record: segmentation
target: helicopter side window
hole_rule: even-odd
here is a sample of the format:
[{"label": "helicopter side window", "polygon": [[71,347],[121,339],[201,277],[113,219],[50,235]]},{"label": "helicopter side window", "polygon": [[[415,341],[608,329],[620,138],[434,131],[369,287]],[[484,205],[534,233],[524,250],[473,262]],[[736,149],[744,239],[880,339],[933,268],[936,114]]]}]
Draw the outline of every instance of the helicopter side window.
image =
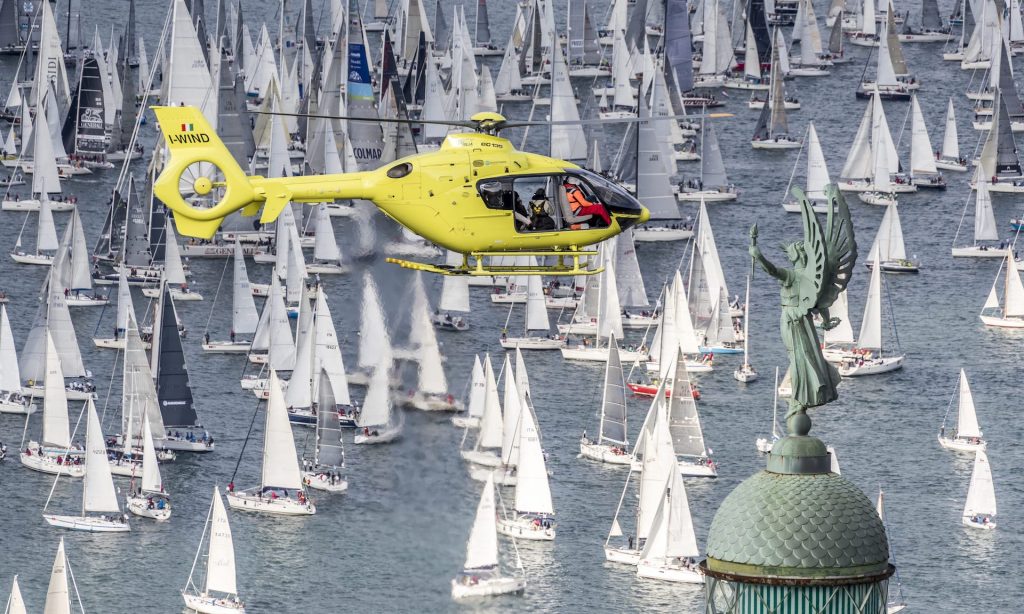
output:
[{"label": "helicopter side window", "polygon": [[580,178],[570,175],[566,175],[561,178],[559,189],[560,195],[564,196],[563,212],[568,228],[576,230],[580,229],[603,228],[610,226],[611,218],[607,208],[592,187]]}]

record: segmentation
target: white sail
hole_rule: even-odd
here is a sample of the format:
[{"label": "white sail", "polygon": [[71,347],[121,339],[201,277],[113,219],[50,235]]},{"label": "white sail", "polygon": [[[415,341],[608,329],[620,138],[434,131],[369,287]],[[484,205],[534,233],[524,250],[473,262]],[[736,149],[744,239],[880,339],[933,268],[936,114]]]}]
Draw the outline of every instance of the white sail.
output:
[{"label": "white sail", "polygon": [[[339,405],[352,405],[347,375],[336,330],[324,290],[320,288],[317,294],[314,313],[315,343],[313,365],[313,374],[325,372],[331,385],[335,403]],[[318,399],[319,383],[320,379],[314,376],[313,381],[313,397]]]},{"label": "white sail", "polygon": [[[40,119],[34,126],[31,137],[33,144],[33,164],[32,193],[39,195],[40,199],[45,199],[47,194],[61,193],[56,155],[53,148],[50,131],[47,122]],[[50,88],[50,96],[52,96],[52,88]]]},{"label": "white sail", "polygon": [[[37,10],[41,11],[38,16],[39,24],[32,23],[32,28],[39,27],[35,76],[33,80],[33,87],[31,95],[31,103],[37,110],[42,109],[44,95],[47,90],[52,88],[57,94],[57,100],[63,108],[69,102],[70,90],[64,62],[64,55],[61,43],[61,39],[51,7],[45,4]],[[29,11],[34,12],[30,5]]]},{"label": "white sail", "polygon": [[[474,358],[474,362],[471,373],[469,396],[467,404],[467,412],[470,417],[478,418],[483,415],[484,406],[486,394],[486,382],[483,368],[478,354]],[[485,357],[489,362],[489,356]]]},{"label": "white sail", "polygon": [[979,180],[976,187],[975,200],[974,227],[974,241],[997,240],[999,237],[993,209],[988,180]]},{"label": "white sail", "polygon": [[872,136],[873,148],[873,162],[872,183],[876,191],[889,191],[891,187],[890,171],[887,147],[883,146],[885,136],[883,132],[888,133],[881,104],[880,96],[876,93],[873,97],[873,104],[875,108],[873,116]]},{"label": "white sail", "polygon": [[990,465],[985,451],[977,450],[966,501],[963,513],[963,518],[967,519],[979,514],[995,516],[997,512],[997,507]]},{"label": "white sail", "polygon": [[87,416],[87,426],[85,456],[85,473],[83,487],[83,512],[119,513],[120,509],[111,473],[106,442],[101,429],[99,419],[93,402],[90,397],[86,402]]},{"label": "white sail", "polygon": [[316,261],[324,262],[341,263],[341,253],[336,239],[332,222],[325,203],[320,203],[316,209],[316,215],[315,236],[313,256]]},{"label": "white sail", "polygon": [[880,262],[876,254],[872,269],[867,300],[857,345],[861,348],[876,349],[882,348],[881,297],[881,271]]},{"label": "white sail", "polygon": [[685,286],[682,281],[681,272],[677,269],[674,276],[673,285],[673,294],[675,298],[675,314],[676,330],[679,343],[679,349],[686,354],[691,355],[699,353],[699,345],[691,315],[690,308]]},{"label": "white sail", "polygon": [[685,358],[680,351],[672,362],[673,369],[671,398],[667,401],[668,409],[668,426],[675,452],[680,457],[706,457],[707,452],[700,422],[696,401],[693,396],[692,387],[686,367]]},{"label": "white sail", "polygon": [[16,347],[10,323],[5,305],[0,305],[0,391],[16,392],[21,390],[22,384]]},{"label": "white sail", "polygon": [[275,370],[288,371],[293,370],[295,363],[295,346],[284,300],[282,289],[276,275],[272,275],[269,295],[264,309],[270,309],[268,325],[269,329],[269,339],[268,362],[271,368]]},{"label": "white sail", "polygon": [[143,430],[144,435],[143,454],[143,471],[142,475],[141,488],[143,492],[163,492],[163,488],[162,479],[159,468],[151,429],[148,416],[144,419]]},{"label": "white sail", "polygon": [[168,216],[165,223],[166,238],[165,245],[165,259],[164,278],[168,284],[175,287],[186,285],[186,278],[180,253],[180,248],[174,228],[173,218]]},{"label": "white sail", "polygon": [[68,563],[65,552],[63,537],[61,537],[58,548],[51,571],[44,607],[43,614],[71,614],[71,598],[69,590],[68,573],[67,567]]},{"label": "white sail", "polygon": [[511,468],[518,464],[520,452],[520,430],[523,424],[523,409],[522,397],[518,388],[515,376],[512,371],[511,361],[506,353],[503,370],[505,374],[504,388],[502,440],[502,451],[501,455],[503,464]]},{"label": "white sail", "polygon": [[122,333],[127,329],[129,313],[134,317],[135,311],[130,286],[127,280],[127,267],[121,267],[119,274],[117,302],[116,327],[118,333]]},{"label": "white sail", "polygon": [[51,202],[45,198],[41,198],[36,236],[36,249],[37,253],[43,251],[53,251],[59,249],[59,242],[57,236],[52,210]]},{"label": "white sail", "polygon": [[623,338],[623,323],[615,275],[614,258],[606,248],[602,254],[605,268],[600,285],[600,310],[598,334],[598,338],[607,338],[613,335],[617,338]]},{"label": "white sail", "polygon": [[869,253],[868,259],[873,261],[876,257],[882,262],[906,259],[906,252],[902,230],[896,203],[887,206],[881,223]]},{"label": "white sail", "polygon": [[61,366],[61,362],[52,337],[47,330],[46,335],[46,344],[43,413],[43,423],[42,444],[64,449],[71,447],[71,438],[69,426],[68,405],[63,372]]},{"label": "white sail", "polygon": [[680,558],[697,558],[700,553],[698,548],[684,483],[680,471],[671,471],[666,482],[663,486],[662,497],[648,537],[640,554],[640,560],[661,563]]},{"label": "white sail", "polygon": [[636,106],[636,98],[635,91],[630,82],[631,74],[629,59],[630,55],[622,31],[615,31],[613,35],[613,80],[614,86],[613,105],[618,108],[631,109]]},{"label": "white sail", "polygon": [[[467,276],[461,275],[444,275],[442,282],[442,289],[439,304],[439,309],[444,312],[459,312],[468,313],[470,309],[469,288],[469,280]],[[446,264],[450,266],[458,266],[462,264],[462,255],[449,250],[446,256]]]},{"label": "white sail", "polygon": [[5,614],[28,614],[28,612],[23,598],[20,589],[17,575],[15,575],[12,585],[11,592],[9,597]]},{"label": "white sail", "polygon": [[144,435],[143,423],[147,420],[159,438],[163,438],[165,433],[153,372],[135,321],[134,314],[129,314],[125,337],[125,351],[123,363],[122,404],[122,433],[125,438],[125,449],[141,445]]},{"label": "white sail", "polygon": [[365,369],[375,367],[382,363],[388,370],[392,362],[391,344],[386,325],[378,291],[371,274],[367,271],[364,275],[364,285],[362,301],[360,327],[358,355],[358,366]]},{"label": "white sail", "polygon": [[911,168],[911,174],[920,173],[927,173],[934,174],[938,173],[934,154],[921,109],[915,94],[912,98],[911,116],[912,120],[911,141],[911,154],[910,158]]},{"label": "white sail", "polygon": [[545,296],[543,292],[541,275],[530,275],[527,279],[526,325],[526,330],[548,331],[550,327],[547,310]]},{"label": "white sail", "polygon": [[982,435],[977,419],[976,410],[969,384],[964,370],[960,369],[960,376],[959,399],[958,409],[957,436],[964,438],[976,437],[980,438]]},{"label": "white sail", "polygon": [[389,375],[389,368],[387,364],[382,363],[373,369],[364,401],[358,420],[358,426],[363,427],[372,427],[390,424],[392,411],[392,404],[390,396]]},{"label": "white sail", "polygon": [[217,126],[217,105],[213,97],[214,87],[211,74],[203,52],[206,41],[199,41],[191,16],[183,0],[174,0],[170,60],[165,63],[164,75],[166,96],[164,103],[170,106],[194,106],[200,109],[213,128]]},{"label": "white sail", "polygon": [[314,364],[314,340],[313,309],[308,300],[300,297],[298,320],[296,328],[296,338],[295,361],[288,387],[284,394],[286,406],[293,408],[309,408],[313,405],[312,384],[316,372]]},{"label": "white sail", "polygon": [[554,158],[570,160],[584,160],[587,156],[587,143],[582,125],[570,123],[579,121],[580,117],[564,56],[560,45],[556,44],[551,47],[552,62],[551,69],[551,102],[550,117],[552,122],[564,122],[550,127],[550,155]]},{"label": "white sail", "polygon": [[302,486],[302,478],[296,452],[295,444],[280,381],[275,370],[271,369],[264,433],[264,446],[262,462],[262,486],[267,487],[300,490]]},{"label": "white sail", "polygon": [[876,87],[894,87],[898,85],[889,46],[887,34],[888,24],[883,20],[879,34],[879,45],[877,58]]},{"label": "white sail", "polygon": [[609,344],[609,356],[606,367],[602,400],[600,429],[598,443],[607,441],[623,446],[628,446],[626,391],[624,375],[617,344],[613,336]]},{"label": "white sail", "polygon": [[1004,296],[1004,317],[1024,317],[1024,285],[1021,280],[1020,273],[1015,264],[1012,251],[1008,251],[1005,267],[1006,269]]},{"label": "white sail", "polygon": [[837,297],[830,310],[830,316],[840,319],[839,324],[830,330],[824,330],[824,342],[827,344],[853,344],[855,341],[853,335],[852,325],[848,313],[848,302],[845,288]]},{"label": "white sail", "polygon": [[208,549],[206,583],[206,592],[215,591],[232,595],[237,594],[235,559],[232,534],[227,513],[221,498],[219,487],[215,486],[214,493],[213,505],[210,517],[210,537]]},{"label": "white sail", "polygon": [[760,63],[757,46],[753,31],[749,21],[746,25],[746,42],[744,75],[749,79],[755,82],[761,81]]},{"label": "white sail", "polygon": [[498,393],[496,380],[489,354],[484,361],[485,389],[484,402],[480,422],[480,431],[477,446],[481,448],[501,448],[503,441],[503,422],[502,409]]},{"label": "white sail", "polygon": [[[678,341],[679,337],[676,326],[676,309],[666,307],[662,312],[655,339],[653,344],[657,350],[659,369],[659,379],[669,377],[669,372],[673,359],[678,351]],[[675,306],[674,288],[667,287],[665,294],[666,306]]]},{"label": "white sail", "polygon": [[478,505],[474,522],[467,545],[467,551],[464,569],[468,570],[477,569],[489,569],[498,566],[498,541],[496,525],[496,512],[493,474],[488,474]]},{"label": "white sail", "polygon": [[529,376],[527,370],[524,357],[521,349],[517,347],[515,354],[515,375],[517,387],[519,391],[521,400],[526,395],[531,393]]},{"label": "white sail", "polygon": [[941,154],[944,158],[956,160],[960,158],[956,121],[952,97],[948,101],[943,142]]},{"label": "white sail", "polygon": [[523,407],[519,430],[519,457],[514,508],[517,512],[550,515],[554,514],[549,482],[539,431],[529,395],[525,397],[526,405]]},{"label": "white sail", "polygon": [[[418,391],[428,394],[446,394],[448,390],[447,380],[443,365],[443,361],[436,335],[435,329],[432,324],[429,308],[424,292],[422,301],[414,301],[412,324],[413,330],[418,332],[417,362],[418,382]],[[417,286],[423,292],[421,274],[416,272]],[[410,341],[414,337],[410,333]]]},{"label": "white sail", "polygon": [[664,382],[652,402],[644,428],[642,439],[642,471],[639,492],[637,519],[637,538],[641,540],[649,538],[666,482],[672,473],[678,473],[676,455],[666,421],[665,390]]},{"label": "white sail", "polygon": [[866,107],[853,142],[840,175],[842,179],[860,180],[870,176],[872,168],[871,138],[872,132],[872,111],[875,104],[870,100]]},{"label": "white sail", "polygon": [[806,193],[807,198],[812,201],[821,201],[825,199],[825,187],[831,182],[823,151],[814,124],[810,121],[808,130],[807,172]]},{"label": "white sail", "polygon": [[258,326],[259,318],[252,292],[252,288],[248,276],[244,259],[244,254],[240,244],[236,239],[234,248],[233,290],[232,315],[232,331],[237,334],[247,335],[255,332]]}]

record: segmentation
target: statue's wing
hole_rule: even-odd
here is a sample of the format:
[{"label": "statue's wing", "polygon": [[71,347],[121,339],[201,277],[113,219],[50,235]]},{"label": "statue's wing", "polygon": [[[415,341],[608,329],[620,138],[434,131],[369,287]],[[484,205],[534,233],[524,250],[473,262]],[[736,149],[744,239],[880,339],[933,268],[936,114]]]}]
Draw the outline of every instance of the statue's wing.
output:
[{"label": "statue's wing", "polygon": [[800,306],[802,311],[816,309],[823,289],[827,283],[826,275],[827,271],[827,250],[826,237],[808,199],[801,189],[793,187],[792,192],[799,203],[803,225],[804,235],[804,248],[806,255],[806,263],[803,268],[793,271],[801,278],[798,285],[800,294]]},{"label": "statue's wing", "polygon": [[857,251],[853,226],[849,209],[842,194],[834,184],[826,187],[826,194],[829,205],[826,221],[825,235],[826,251],[826,279],[818,297],[816,308],[825,309],[831,306],[841,292],[845,290],[851,278],[857,257]]}]

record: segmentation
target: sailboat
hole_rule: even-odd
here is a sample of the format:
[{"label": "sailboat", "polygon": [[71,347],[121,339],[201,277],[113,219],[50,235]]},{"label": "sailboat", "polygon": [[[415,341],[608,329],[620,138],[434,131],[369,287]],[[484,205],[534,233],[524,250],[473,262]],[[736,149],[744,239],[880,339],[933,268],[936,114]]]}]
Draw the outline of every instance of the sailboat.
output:
[{"label": "sailboat", "polygon": [[270,375],[270,393],[266,408],[261,480],[259,486],[245,490],[229,489],[227,496],[229,507],[236,509],[282,515],[311,515],[316,513],[316,506],[306,496],[280,380],[272,368]]},{"label": "sailboat", "polygon": [[354,444],[374,444],[389,443],[401,437],[403,429],[403,421],[401,412],[396,415],[390,395],[390,368],[389,364],[382,362],[372,372],[363,405],[356,421],[357,430],[354,439]]},{"label": "sailboat", "polygon": [[920,188],[945,189],[947,184],[936,164],[935,155],[916,94],[911,98],[911,140],[910,163],[910,175],[912,183]]},{"label": "sailboat", "polygon": [[[16,263],[48,266],[52,264],[54,257],[53,253],[59,248],[52,211],[52,207],[50,201],[44,199],[39,206],[38,222],[36,232],[35,250],[32,254],[23,250],[21,236],[24,231],[24,224],[15,245],[14,249],[9,255]],[[26,224],[28,219],[26,215]]]},{"label": "sailboat", "polygon": [[965,526],[982,529],[992,529],[996,528],[995,518],[997,513],[996,501],[991,470],[986,452],[982,449],[976,449],[973,468],[966,501],[962,516],[962,522]]},{"label": "sailboat", "polygon": [[410,358],[417,363],[417,380],[416,387],[408,392],[407,396],[402,400],[408,406],[427,411],[459,411],[462,407],[462,403],[449,393],[448,383],[443,364],[445,359],[441,353],[434,328],[431,322],[431,312],[421,273],[414,274],[411,322],[409,341],[412,346]]},{"label": "sailboat", "polygon": [[685,202],[715,202],[737,200],[739,193],[737,188],[728,181],[719,143],[712,123],[702,120],[701,141],[701,173],[699,178],[690,180],[683,185],[681,190],[677,195],[678,200]]},{"label": "sailboat", "polygon": [[837,185],[840,190],[860,192],[880,191],[884,186],[874,186],[874,177],[880,157],[875,151],[884,147],[884,160],[889,170],[889,181],[885,182],[884,190],[888,192],[914,192],[918,189],[910,181],[908,176],[900,171],[901,167],[899,158],[880,99],[871,92],[872,100],[866,107],[861,121],[840,175],[840,179]]},{"label": "sailboat", "polygon": [[742,354],[741,341],[738,337],[741,331],[734,319],[743,315],[736,299],[735,306],[730,302],[728,288],[707,209],[702,202],[698,217],[698,230],[697,237],[693,244],[689,267],[688,292],[690,313],[696,336],[699,341],[699,352],[715,354]]},{"label": "sailboat", "polygon": [[703,576],[696,562],[700,555],[684,483],[679,472],[671,471],[663,489],[661,499],[648,536],[640,553],[636,571],[639,577],[675,582],[703,584]]},{"label": "sailboat", "polygon": [[338,245],[330,215],[326,204],[322,203],[315,208],[315,232],[313,254],[313,262],[305,266],[308,274],[340,274],[348,272],[349,268],[342,262],[342,254]]},{"label": "sailboat", "polygon": [[[813,122],[809,122],[805,141],[806,145],[806,188],[805,195],[812,205],[813,210],[818,213],[827,212],[828,202],[825,196],[825,188],[831,181],[822,148]],[[799,213],[801,209],[800,201],[794,197],[782,203],[784,210],[791,213]],[[784,199],[791,193],[792,179],[800,162],[800,156],[798,155],[789,184],[784,195]]]},{"label": "sailboat", "polygon": [[511,513],[507,512],[497,520],[497,529],[500,534],[515,538],[546,541],[554,540],[556,534],[554,518],[554,511],[544,454],[529,392],[526,392],[520,401],[525,401],[518,424],[518,438],[519,454],[516,474],[515,497]]},{"label": "sailboat", "polygon": [[344,449],[341,434],[341,426],[339,410],[328,372],[323,369],[319,376],[318,402],[315,447],[312,459],[303,459],[303,480],[307,487],[332,493],[344,492],[348,487],[348,482],[341,476],[345,466],[344,459]]},{"label": "sailboat", "polygon": [[887,207],[869,253],[868,260],[865,264],[870,270],[877,259],[883,272],[898,273],[918,273],[921,265],[916,261],[907,258],[906,250],[898,210],[898,205],[894,202]]},{"label": "sailboat", "polygon": [[[752,148],[767,150],[782,150],[799,148],[803,143],[789,134],[788,120],[786,116],[785,101],[783,90],[783,75],[780,68],[781,62],[777,61],[779,44],[772,45],[772,66],[770,72],[770,87],[768,103],[763,106],[757,122],[751,144]],[[780,30],[776,30],[776,39],[782,36]]]},{"label": "sailboat", "polygon": [[[458,331],[468,330],[469,326],[468,316],[455,315],[459,313],[469,314],[470,310],[469,289],[470,281],[467,276],[455,275],[445,275],[442,281],[442,289],[438,308],[432,316],[433,325],[441,330]],[[459,266],[462,262],[462,255],[448,250],[445,263],[450,266]]]},{"label": "sailboat", "polygon": [[[179,244],[172,219],[169,215],[165,222],[164,230],[166,234],[165,239],[164,265],[161,280],[170,290],[171,297],[177,301],[199,301],[203,300],[202,294],[192,289],[187,282],[186,274],[181,257]],[[158,298],[162,292],[161,285],[156,285],[143,288],[143,295],[149,298]]]},{"label": "sailboat", "polygon": [[826,56],[816,16],[811,0],[798,0],[798,13],[802,12],[803,19],[802,23],[798,18],[794,28],[794,35],[798,29],[800,33],[800,55],[790,59],[791,65],[790,76],[810,77],[825,76],[829,74],[828,68],[833,64]]},{"label": "sailboat", "polygon": [[68,411],[68,401],[65,390],[63,373],[60,359],[51,336],[46,332],[45,370],[42,421],[42,436],[40,442],[30,441],[20,455],[21,464],[28,468],[45,473],[73,477],[85,477],[86,467],[82,461],[83,447],[72,445]]},{"label": "sailboat", "polygon": [[[963,225],[962,217],[955,236],[952,251],[952,257],[987,258],[1001,258],[1005,257],[1005,251],[987,243],[980,243],[984,241],[995,241],[999,239],[999,235],[996,224],[990,191],[991,185],[987,180],[981,180],[976,185],[974,197],[973,236],[973,244],[957,247],[957,241],[959,232]],[[965,204],[965,216],[967,207],[969,202]]]},{"label": "sailboat", "polygon": [[969,451],[986,450],[987,442],[983,439],[977,417],[976,410],[971,390],[964,369],[960,369],[958,391],[957,421],[955,431],[948,436],[946,434],[946,420],[952,407],[952,398],[951,400],[938,435],[938,442],[943,448],[958,451]]},{"label": "sailboat", "polygon": [[[461,457],[468,462],[486,467],[499,467],[502,463],[502,458],[494,450],[502,447],[504,433],[502,407],[498,394],[496,378],[492,366],[489,355],[484,360],[484,384],[483,401],[480,415],[477,421],[479,428],[478,436],[473,448],[460,450]],[[467,430],[472,423],[471,419],[467,418]]]},{"label": "sailboat", "polygon": [[906,355],[897,352],[887,356],[884,350],[882,328],[882,292],[881,269],[879,256],[876,252],[874,259],[866,304],[859,336],[853,353],[844,356],[838,367],[839,374],[845,377],[875,375],[901,369]]},{"label": "sailboat", "polygon": [[[486,385],[484,370],[479,355],[475,355],[470,379],[469,394],[465,412],[461,412],[451,418],[453,425],[460,428],[475,428],[479,426],[479,420],[483,413]],[[490,361],[489,354],[485,354],[485,360],[489,365]]]},{"label": "sailboat", "polygon": [[[890,581],[888,598],[886,606],[886,614],[897,614],[907,608],[906,601],[903,595],[902,584],[897,570]],[[876,503],[876,511],[883,524],[888,536],[889,532],[886,518],[884,502],[884,493],[880,487]],[[889,536],[890,559],[895,567],[895,556],[891,536]],[[893,589],[893,584],[895,584],[895,592]]]},{"label": "sailboat", "polygon": [[[1024,285],[1021,280],[1020,273],[1015,264],[1012,250],[992,250],[1004,255],[1004,261],[998,271],[986,301],[979,316],[985,325],[1000,328],[1024,328]],[[997,288],[1000,274],[1004,274],[1002,293],[1000,298]]]},{"label": "sailboat", "polygon": [[[619,300],[613,256],[610,249],[603,247],[600,256],[604,264],[604,271],[597,276],[590,276],[587,280],[588,288],[591,283],[598,284],[596,338],[592,344],[586,337],[581,344],[566,345],[560,349],[563,358],[571,360],[596,361],[602,362],[607,361],[609,349],[607,342],[602,346],[602,340],[613,336],[619,340],[623,336],[622,313]],[[646,352],[641,349],[619,349],[620,360],[629,362],[646,360]]]},{"label": "sailboat", "polygon": [[499,544],[495,520],[496,516],[495,493],[493,477],[488,476],[483,489],[467,545],[466,560],[460,573],[451,580],[452,599],[459,599],[517,593],[522,593],[526,586],[526,579],[520,575],[502,575],[499,557]]},{"label": "sailboat", "polygon": [[711,456],[711,450],[706,447],[700,422],[696,401],[694,397],[684,355],[680,349],[674,361],[674,375],[672,379],[672,394],[667,402],[669,431],[673,440],[673,445],[677,456],[679,469],[682,475],[688,477],[717,477],[717,467]]},{"label": "sailboat", "polygon": [[[677,171],[675,162],[664,149],[675,150],[671,144],[658,142],[666,128],[649,119],[652,115],[646,97],[641,95],[638,110],[639,121],[636,126],[627,128],[630,137],[635,137],[635,152],[622,151],[622,155],[628,158],[635,154],[635,169],[636,195],[649,210],[652,223],[640,225],[628,232],[638,241],[670,241],[683,240],[692,236],[692,230],[683,224],[670,179]],[[664,85],[660,70],[652,85],[652,98],[662,95],[660,85]],[[617,241],[628,241],[626,234],[617,236]],[[670,158],[667,170],[665,158]]]},{"label": "sailboat", "polygon": [[[640,560],[641,551],[650,535],[655,517],[663,495],[666,482],[673,473],[678,474],[672,439],[667,427],[665,385],[664,380],[652,401],[635,448],[640,458],[640,463],[627,477],[604,547],[606,561],[636,566]],[[636,500],[634,532],[625,540],[616,539],[623,537],[623,530],[619,519],[623,514],[630,482],[636,475],[639,482],[639,493],[628,501]]]},{"label": "sailboat", "polygon": [[127,497],[126,506],[128,511],[136,515],[162,521],[169,520],[172,513],[169,494],[165,491],[159,468],[148,416],[143,419],[143,456],[141,482],[136,491],[133,478],[132,491]]},{"label": "sailboat", "polygon": [[35,404],[31,402],[31,398],[22,394],[22,383],[15,342],[7,312],[6,305],[0,305],[0,413],[27,415],[34,413],[36,409]]},{"label": "sailboat", "polygon": [[993,103],[992,125],[978,159],[978,163],[972,179],[972,187],[976,189],[987,182],[989,191],[1003,193],[1024,193],[1024,169],[1021,165],[1006,101],[997,89]]},{"label": "sailboat", "polygon": [[44,519],[51,525],[76,530],[92,532],[126,532],[130,530],[127,515],[121,512],[110,469],[106,444],[93,401],[89,399],[86,403],[87,423],[85,461],[85,474],[83,480],[82,515],[67,515],[43,514]]},{"label": "sailboat", "polygon": [[226,341],[204,341],[202,345],[203,350],[212,353],[248,353],[253,342],[238,338],[239,335],[248,336],[255,334],[259,322],[259,318],[253,297],[252,287],[249,280],[245,264],[243,251],[240,243],[236,238],[234,246],[232,289],[232,317],[230,333],[230,339]]},{"label": "sailboat", "polygon": [[[95,347],[107,349],[125,349],[125,335],[129,313],[135,313],[130,287],[125,271],[123,269],[118,272],[119,279],[118,284],[116,318],[113,337],[93,337]],[[148,340],[143,340],[145,348],[148,349],[152,346]]]},{"label": "sailboat", "polygon": [[[504,349],[557,350],[565,346],[565,338],[558,334],[551,334],[546,304],[546,298],[543,291],[541,276],[531,274],[527,279],[527,298],[525,306],[524,332],[522,336],[508,336],[507,331],[507,322],[499,341]],[[530,331],[543,331],[543,336],[530,335]],[[514,306],[511,306],[509,312],[510,317]]]},{"label": "sailboat", "polygon": [[964,172],[968,171],[967,160],[960,155],[956,122],[953,99],[949,97],[945,122],[945,128],[942,146],[935,163],[937,168],[951,171]]},{"label": "sailboat", "polygon": [[[231,530],[227,513],[222,501],[219,487],[215,486],[210,510],[186,586],[182,591],[182,597],[187,608],[202,614],[244,614],[245,610],[244,604],[239,597],[236,582],[235,556]],[[208,529],[209,533],[205,585],[202,590],[193,581],[202,551],[202,544]]]},{"label": "sailboat", "polygon": [[[856,98],[868,98],[875,95],[887,100],[910,100],[912,90],[920,87],[915,81],[897,73],[894,62],[894,53],[899,53],[902,58],[902,49],[893,49],[894,44],[898,48],[899,44],[895,33],[890,3],[887,20],[882,21],[878,38],[878,48],[875,81],[862,81],[856,92]],[[850,41],[855,42],[856,38]]]},{"label": "sailboat", "polygon": [[775,442],[782,438],[782,433],[779,427],[777,410],[778,406],[779,390],[779,368],[776,366],[775,377],[775,384],[773,390],[772,429],[771,438],[761,437],[756,439],[755,444],[758,451],[763,454],[770,453]]},{"label": "sailboat", "polygon": [[[74,588],[79,611],[85,611],[78,596],[78,589],[70,568],[70,563],[66,553],[63,536],[61,537],[56,555],[50,573],[43,612],[47,614],[72,614],[72,598],[68,579]],[[18,614],[12,608],[7,614]]]},{"label": "sailboat", "polygon": [[[504,373],[504,386],[501,447],[500,454],[500,463],[495,469],[488,465],[475,465],[469,467],[470,476],[477,481],[485,481],[489,475],[493,475],[498,485],[513,486],[517,484],[517,471],[519,462],[520,442],[520,429],[523,423],[522,415],[527,409],[528,402],[526,398],[530,386],[525,374],[525,365],[522,371],[522,385],[517,385],[517,380],[520,376],[520,372],[513,373],[509,354],[506,354],[502,372]],[[517,357],[522,357],[521,352],[517,352]],[[517,367],[521,364],[517,359]]]},{"label": "sailboat", "polygon": [[383,365],[385,369],[390,369],[393,361],[393,351],[377,286],[369,272],[365,272],[360,317],[357,371],[348,374],[348,383],[356,385],[367,385],[373,370],[379,365]]},{"label": "sailboat", "polygon": [[18,581],[18,576],[15,574],[13,581],[11,591],[3,614],[29,614],[21,593]]},{"label": "sailboat", "polygon": [[[872,125],[871,173],[872,173],[870,190],[857,192],[859,199],[867,204],[891,207],[897,203],[895,188],[891,179],[891,167],[888,158],[890,151],[886,144],[888,130],[887,125],[879,120]],[[873,95],[871,105],[876,108],[873,112],[873,118],[880,118],[884,116],[880,95]]]},{"label": "sailboat", "polygon": [[749,361],[749,354],[750,340],[749,333],[750,311],[750,277],[748,274],[744,314],[744,327],[743,331],[744,337],[744,361],[742,366],[734,371],[733,378],[742,383],[748,383],[757,379],[758,375],[757,371],[753,368]]},{"label": "sailboat", "polygon": [[609,356],[606,367],[602,400],[599,432],[597,440],[591,440],[584,434],[580,440],[580,453],[582,457],[611,464],[630,465],[633,459],[629,449],[629,442],[627,424],[627,411],[624,375],[615,337],[609,339]]},{"label": "sailboat", "polygon": [[[916,28],[905,23],[902,31],[899,35],[899,41],[904,42],[928,43],[937,42],[948,42],[953,40],[952,28],[948,25],[943,25],[940,14],[937,0],[923,0],[921,10],[921,28]],[[889,614],[894,614],[890,609]]]}]

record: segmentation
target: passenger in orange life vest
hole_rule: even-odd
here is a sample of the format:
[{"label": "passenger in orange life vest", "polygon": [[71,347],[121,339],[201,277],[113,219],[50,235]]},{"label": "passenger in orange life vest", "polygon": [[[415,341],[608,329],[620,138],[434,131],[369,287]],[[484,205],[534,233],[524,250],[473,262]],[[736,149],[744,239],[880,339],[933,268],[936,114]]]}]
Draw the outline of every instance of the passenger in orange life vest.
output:
[{"label": "passenger in orange life vest", "polygon": [[563,183],[569,205],[574,215],[578,216],[591,215],[598,217],[603,221],[605,226],[610,225],[611,219],[605,207],[598,202],[594,202],[588,199],[582,188],[571,180],[567,178]]}]

